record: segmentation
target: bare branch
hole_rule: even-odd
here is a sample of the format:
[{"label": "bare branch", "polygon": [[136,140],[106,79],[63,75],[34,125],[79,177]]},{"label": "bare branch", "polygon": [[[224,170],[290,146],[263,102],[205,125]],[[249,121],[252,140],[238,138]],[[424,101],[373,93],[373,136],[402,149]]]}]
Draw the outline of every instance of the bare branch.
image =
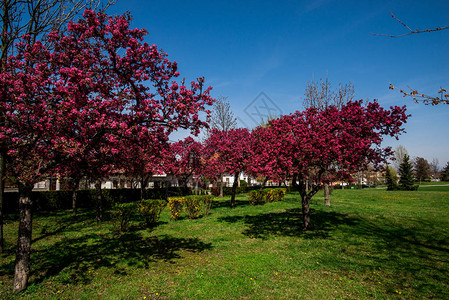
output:
[{"label": "bare branch", "polygon": [[384,34],[370,33],[373,35],[380,36],[384,36],[388,37],[395,38],[401,37],[414,34],[422,33],[426,33],[439,31],[449,29],[449,25],[436,27],[437,28],[426,29],[422,30],[418,29],[411,29],[409,26],[399,19],[390,11],[391,16],[399,23],[405,27],[409,32],[403,34],[397,35]]},{"label": "bare branch", "polygon": [[423,93],[420,93],[416,90],[409,87],[407,88],[411,91],[406,91],[402,89],[399,89],[394,86],[390,83],[389,88],[390,89],[395,90],[399,90],[403,95],[403,97],[412,97],[416,103],[422,102],[426,105],[437,105],[441,103],[442,104],[449,104],[449,94],[446,89],[442,88],[438,91],[439,96],[430,96]]}]

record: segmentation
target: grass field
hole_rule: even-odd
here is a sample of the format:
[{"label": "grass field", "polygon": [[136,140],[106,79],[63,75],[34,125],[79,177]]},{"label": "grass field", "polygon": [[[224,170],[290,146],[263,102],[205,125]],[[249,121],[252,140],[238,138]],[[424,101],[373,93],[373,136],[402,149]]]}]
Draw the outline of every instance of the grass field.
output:
[{"label": "grass field", "polygon": [[[144,229],[136,217],[129,233],[117,237],[112,232],[112,224],[108,220],[97,226],[93,212],[83,211],[76,217],[67,212],[35,215],[33,239],[32,270],[29,289],[19,298],[32,299],[48,298],[63,299],[228,299],[295,299],[299,298],[316,299],[364,299],[368,298],[395,299],[449,298],[449,187],[428,187],[417,192],[409,192],[378,190],[334,190],[331,200],[332,207],[325,207],[320,194],[312,200],[312,214],[313,230],[305,232],[301,230],[301,218],[299,196],[294,193],[288,194],[284,201],[256,207],[249,206],[245,195],[238,196],[237,208],[230,210],[228,199],[215,202],[211,215],[195,220],[184,219],[175,222],[169,220],[168,211],[164,211],[158,227],[152,230]],[[11,292],[17,222],[6,219],[5,234],[10,251],[0,255],[0,299],[14,298]]]}]

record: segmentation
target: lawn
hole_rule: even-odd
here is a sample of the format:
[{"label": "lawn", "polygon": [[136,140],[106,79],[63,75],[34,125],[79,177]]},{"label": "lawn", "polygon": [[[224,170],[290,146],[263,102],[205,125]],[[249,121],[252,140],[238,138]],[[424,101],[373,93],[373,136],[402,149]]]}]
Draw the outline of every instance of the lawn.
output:
[{"label": "lawn", "polygon": [[[305,232],[301,230],[301,211],[297,193],[289,193],[284,201],[255,207],[248,205],[246,194],[238,196],[236,209],[229,208],[229,198],[215,202],[211,215],[195,220],[183,219],[175,222],[170,220],[167,209],[163,212],[159,225],[152,230],[145,229],[136,217],[129,232],[120,236],[114,235],[111,222],[107,220],[100,225],[96,224],[94,212],[83,211],[74,217],[69,211],[47,214],[36,214],[34,224],[32,262],[32,270],[29,289],[19,298],[32,299],[47,298],[66,299],[237,299],[283,299],[300,298],[323,299],[340,298],[363,299],[369,298],[392,299],[449,298],[449,189],[433,191],[430,187],[416,192],[387,191],[374,189],[358,190],[334,190],[330,207],[324,207],[322,194],[312,199],[312,214],[313,230]],[[14,249],[17,221],[6,219],[5,234],[9,251],[0,255],[0,299],[15,298],[10,292],[14,265]]]}]

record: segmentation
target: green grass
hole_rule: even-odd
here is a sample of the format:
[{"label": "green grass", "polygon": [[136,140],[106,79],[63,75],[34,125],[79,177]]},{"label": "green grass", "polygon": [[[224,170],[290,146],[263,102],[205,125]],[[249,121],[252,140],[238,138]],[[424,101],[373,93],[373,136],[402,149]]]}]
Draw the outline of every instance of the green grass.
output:
[{"label": "green grass", "polygon": [[[111,221],[96,225],[94,212],[83,211],[75,218],[69,211],[35,215],[33,239],[32,266],[29,289],[19,298],[32,299],[52,298],[59,299],[221,299],[295,299],[300,298],[323,299],[347,298],[354,299],[396,299],[449,298],[449,191],[434,191],[429,188],[415,192],[406,192],[369,189],[361,190],[335,190],[331,198],[332,207],[325,207],[323,197],[318,195],[312,199],[312,215],[313,231],[301,231],[301,211],[297,193],[288,194],[284,201],[255,207],[248,205],[246,194],[238,196],[236,209],[229,209],[229,198],[214,203],[211,215],[195,220],[170,221],[167,209],[163,212],[159,225],[152,230],[144,229],[136,215],[129,232],[120,236],[113,235]],[[9,251],[0,255],[0,299],[16,298],[11,292],[17,221],[6,219],[5,234]]]}]

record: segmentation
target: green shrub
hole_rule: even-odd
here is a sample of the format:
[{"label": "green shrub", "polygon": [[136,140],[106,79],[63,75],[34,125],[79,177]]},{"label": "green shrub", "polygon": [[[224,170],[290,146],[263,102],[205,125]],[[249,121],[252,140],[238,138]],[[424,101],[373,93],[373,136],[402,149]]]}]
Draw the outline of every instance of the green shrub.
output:
[{"label": "green shrub", "polygon": [[185,200],[185,197],[169,197],[168,200],[168,208],[170,211],[170,218],[173,220],[177,220],[180,218],[184,204]]},{"label": "green shrub", "polygon": [[265,200],[267,203],[276,201],[276,198],[277,194],[275,189],[266,189],[262,190],[265,192]]},{"label": "green shrub", "polygon": [[248,193],[250,206],[251,205],[262,205],[266,202],[265,201],[266,190],[255,190]]},{"label": "green shrub", "polygon": [[245,188],[248,186],[247,182],[244,180],[240,180],[240,187]]},{"label": "green shrub", "polygon": [[113,206],[111,214],[111,218],[115,229],[120,232],[126,232],[129,228],[129,224],[133,213],[135,209],[135,204],[133,203],[124,203],[120,204],[117,204]]},{"label": "green shrub", "polygon": [[211,189],[211,194],[216,197],[218,197],[220,194],[220,187],[213,186]]},{"label": "green shrub", "polygon": [[190,219],[194,219],[199,218],[202,205],[202,201],[201,196],[195,195],[185,196],[185,206],[187,213],[187,214]]},{"label": "green shrub", "polygon": [[143,200],[138,202],[137,205],[137,209],[139,213],[144,220],[146,224],[147,227],[150,227],[156,225],[159,219],[161,213],[167,204],[166,200],[148,199],[147,200]]},{"label": "green shrub", "polygon": [[286,194],[286,188],[279,188],[275,189],[275,195],[276,193],[275,201],[282,201]]},{"label": "green shrub", "polygon": [[214,197],[211,195],[202,195],[201,198],[203,203],[204,209],[204,214],[207,215],[210,213],[211,206],[214,200]]}]

